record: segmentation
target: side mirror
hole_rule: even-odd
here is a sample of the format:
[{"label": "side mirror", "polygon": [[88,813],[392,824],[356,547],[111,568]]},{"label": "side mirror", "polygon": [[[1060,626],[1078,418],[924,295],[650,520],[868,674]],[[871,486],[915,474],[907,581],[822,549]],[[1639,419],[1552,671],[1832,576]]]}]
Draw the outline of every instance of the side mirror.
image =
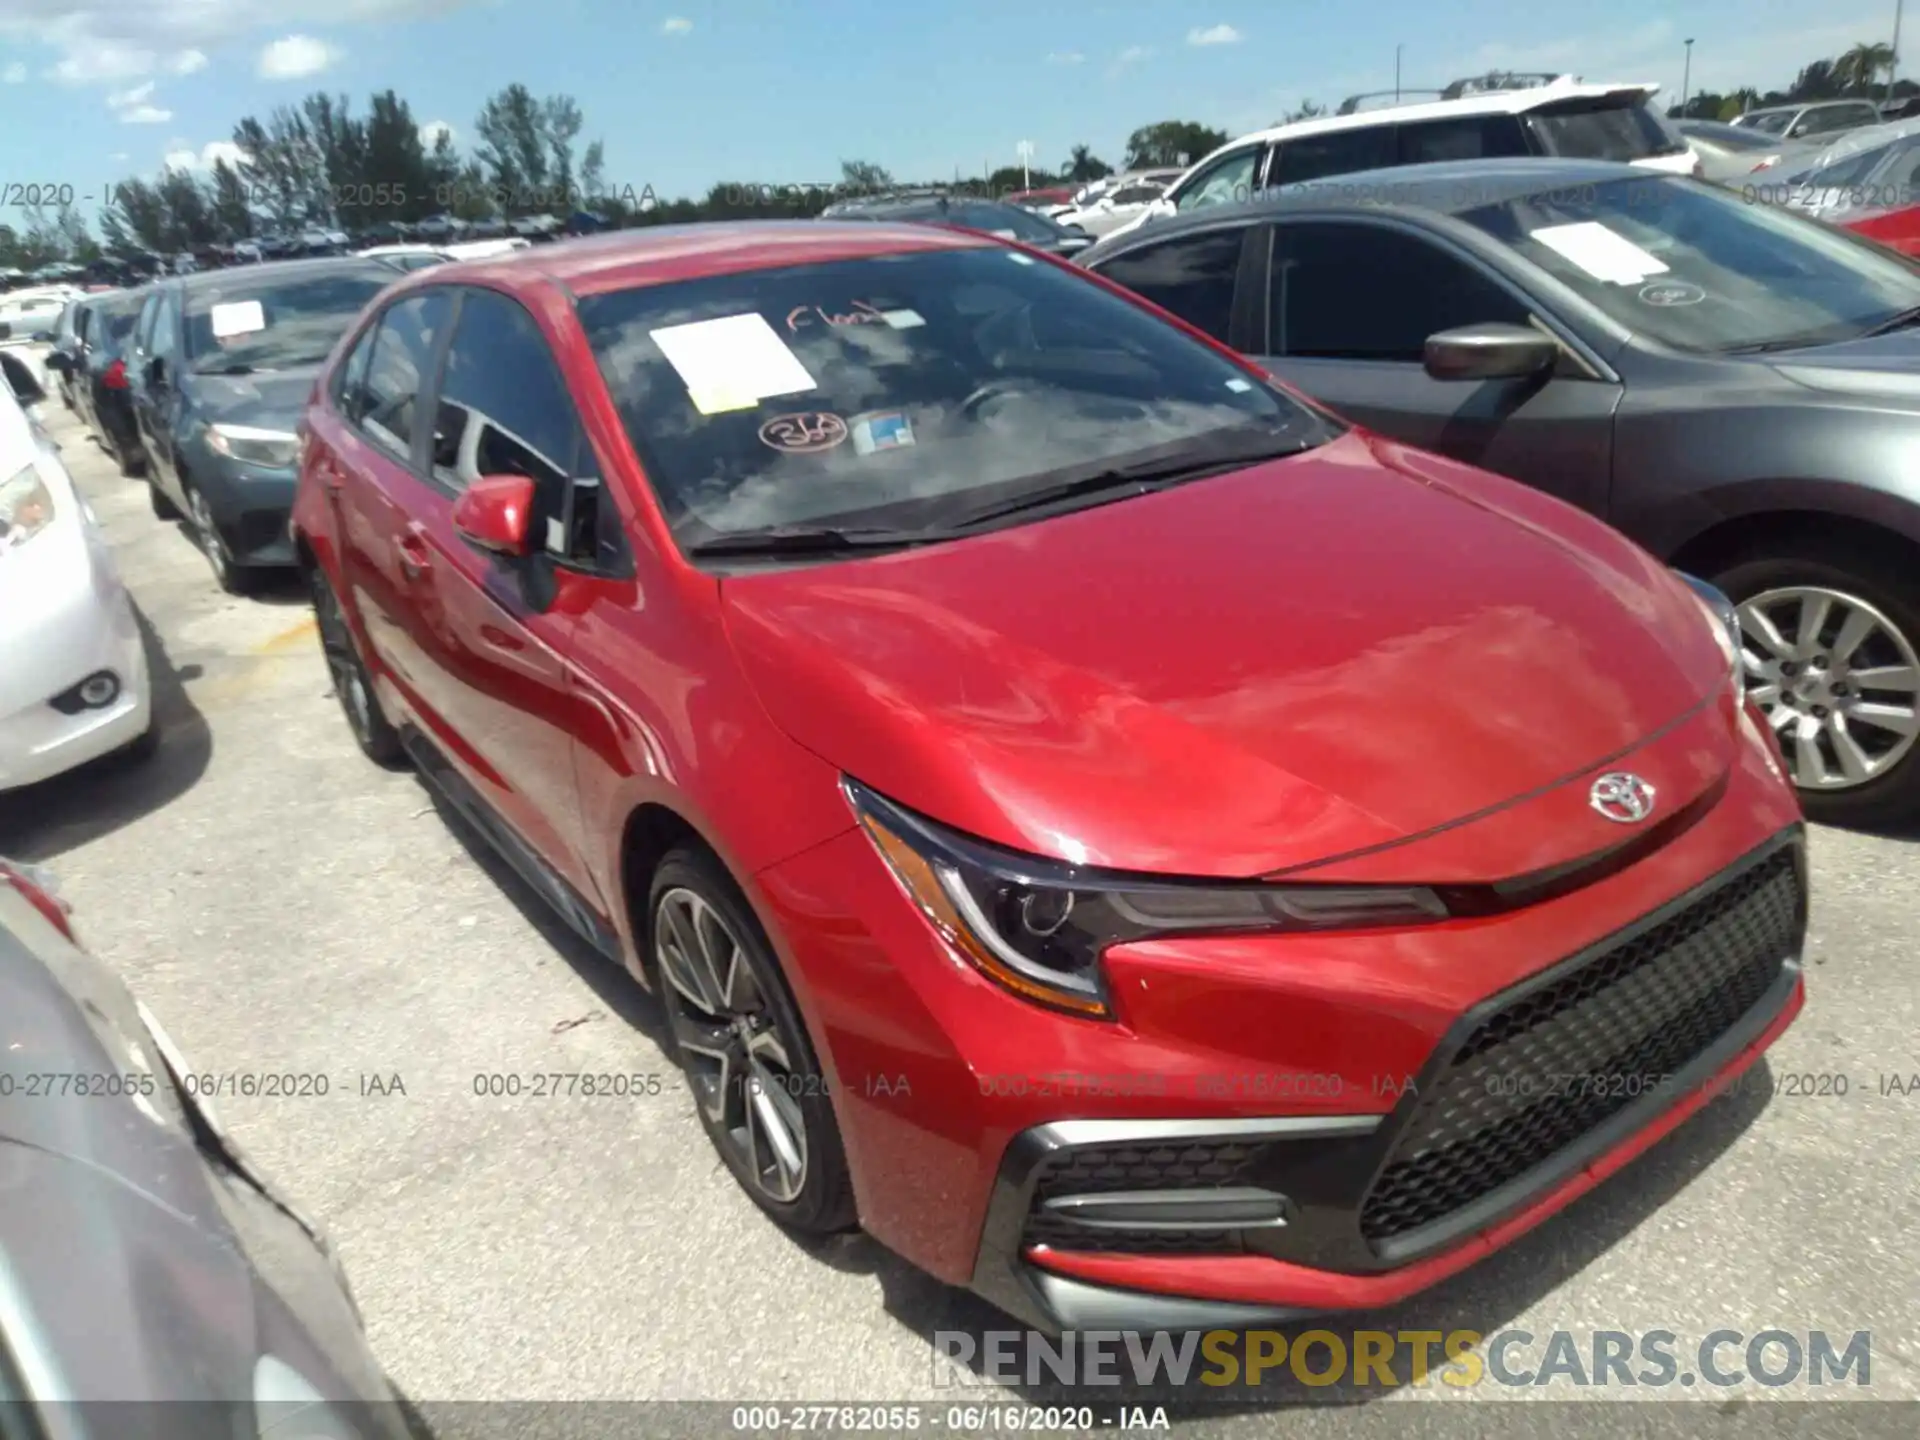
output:
[{"label": "side mirror", "polygon": [[1500,323],[1491,323],[1450,329],[1428,337],[1424,349],[1424,368],[1429,375],[1438,380],[1531,379],[1548,372],[1557,364],[1560,352],[1557,342],[1530,327]]},{"label": "side mirror", "polygon": [[43,363],[48,370],[63,375],[69,375],[71,371],[71,361],[69,356],[62,352],[56,350],[46,356]]},{"label": "side mirror", "polygon": [[531,478],[515,475],[490,475],[477,478],[459,495],[451,514],[456,531],[469,542],[488,552],[510,557],[523,557],[530,551],[529,536],[535,491]]}]

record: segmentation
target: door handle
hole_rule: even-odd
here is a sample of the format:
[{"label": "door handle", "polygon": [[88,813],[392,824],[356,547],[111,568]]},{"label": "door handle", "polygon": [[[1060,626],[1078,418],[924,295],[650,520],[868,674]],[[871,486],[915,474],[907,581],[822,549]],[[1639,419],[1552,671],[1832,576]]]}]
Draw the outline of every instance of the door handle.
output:
[{"label": "door handle", "polygon": [[418,530],[408,529],[397,542],[398,560],[403,576],[409,580],[419,579],[431,568],[430,552],[423,536]]}]

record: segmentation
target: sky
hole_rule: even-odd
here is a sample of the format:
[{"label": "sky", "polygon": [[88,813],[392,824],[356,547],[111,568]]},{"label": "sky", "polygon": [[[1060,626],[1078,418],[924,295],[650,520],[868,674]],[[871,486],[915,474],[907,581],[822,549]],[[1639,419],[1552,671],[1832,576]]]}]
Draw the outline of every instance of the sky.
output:
[{"label": "sky", "polygon": [[1132,129],[1162,119],[1197,120],[1238,134],[1268,125],[1307,97],[1327,105],[1355,92],[1393,87],[1397,50],[1404,85],[1433,87],[1486,69],[1569,70],[1590,80],[1661,81],[1677,101],[1691,36],[1693,90],[1785,86],[1802,64],[1861,42],[1891,41],[1897,0],[1603,0],[1159,0],[1040,4],[1030,0],[58,0],[0,0],[0,202],[13,203],[21,185],[71,185],[89,221],[111,182],[172,166],[205,167],[230,141],[234,122],[322,89],[351,96],[358,112],[374,90],[397,89],[423,124],[447,125],[463,146],[486,96],[516,80],[540,95],[572,94],[586,117],[580,143],[604,141],[608,186],[696,197],[718,180],[773,185],[833,183],[844,159],[876,162],[902,178],[932,178],[1019,163],[1024,142],[1037,163],[1060,165],[1076,143],[1117,164]]}]

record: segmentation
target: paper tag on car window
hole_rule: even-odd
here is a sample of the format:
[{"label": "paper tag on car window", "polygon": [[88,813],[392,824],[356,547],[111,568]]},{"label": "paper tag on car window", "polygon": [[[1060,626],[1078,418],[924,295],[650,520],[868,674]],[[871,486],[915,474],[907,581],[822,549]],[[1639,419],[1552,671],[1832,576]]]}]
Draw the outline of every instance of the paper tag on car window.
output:
[{"label": "paper tag on car window", "polygon": [[1529,237],[1545,245],[1595,279],[1622,285],[1640,285],[1653,275],[1667,272],[1669,268],[1663,261],[1599,222],[1582,222],[1537,229],[1529,232]]},{"label": "paper tag on car window", "polygon": [[257,299],[214,304],[208,312],[213,336],[220,339],[261,331],[267,327],[262,302]]},{"label": "paper tag on car window", "polygon": [[652,330],[650,336],[686,386],[696,408],[705,414],[748,408],[764,399],[815,390],[817,382],[763,316],[755,312]]}]

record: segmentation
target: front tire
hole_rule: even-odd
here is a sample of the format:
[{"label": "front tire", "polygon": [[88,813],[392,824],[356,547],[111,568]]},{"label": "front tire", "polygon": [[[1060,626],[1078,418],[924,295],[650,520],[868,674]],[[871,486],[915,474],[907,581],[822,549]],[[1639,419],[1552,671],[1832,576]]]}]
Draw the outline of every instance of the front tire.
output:
[{"label": "front tire", "polygon": [[683,847],[668,854],[650,884],[648,932],[676,1059],[685,1073],[699,1119],[723,1161],[750,1198],[776,1221],[798,1232],[823,1236],[853,1228],[856,1216],[845,1152],[823,1072],[773,951],[750,908],[725,870],[703,851]]},{"label": "front tire", "polygon": [[254,574],[247,568],[236,563],[216,523],[209,503],[199,489],[189,484],[185,487],[189,513],[188,517],[196,542],[207,560],[220,590],[231,595],[244,595],[250,590]]},{"label": "front tire", "polygon": [[1901,825],[1920,817],[1920,588],[1887,558],[1847,546],[1805,545],[1793,553],[1749,556],[1722,569],[1713,581],[1735,601],[1742,624],[1749,695],[1775,728],[1806,814],[1817,822],[1865,829]]},{"label": "front tire", "polygon": [[174,521],[181,518],[179,510],[160,488],[150,470],[147,481],[151,512],[156,518],[165,521]]},{"label": "front tire", "polygon": [[406,753],[397,730],[385,716],[368,671],[359,654],[341,604],[324,571],[317,564],[311,569],[309,585],[323,654],[334,689],[355,740],[364,755],[384,768],[397,769],[406,765]]}]

